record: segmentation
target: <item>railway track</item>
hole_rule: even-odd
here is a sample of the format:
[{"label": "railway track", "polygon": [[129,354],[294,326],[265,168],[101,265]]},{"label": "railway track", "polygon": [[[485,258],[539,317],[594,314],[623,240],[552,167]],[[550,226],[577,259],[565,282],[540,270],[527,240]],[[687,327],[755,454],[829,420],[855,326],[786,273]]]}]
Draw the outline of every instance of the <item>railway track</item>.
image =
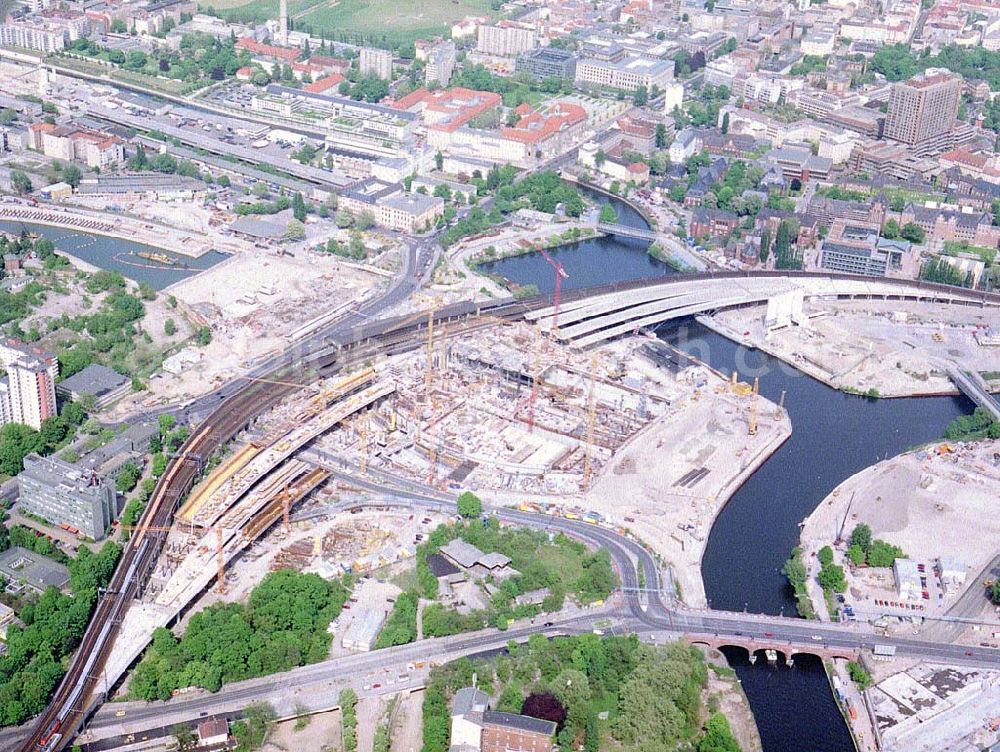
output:
[{"label": "railway track", "polygon": [[[140,593],[165,538],[153,528],[168,527],[175,510],[199,474],[206,460],[254,419],[301,386],[380,353],[400,352],[421,346],[428,321],[425,315],[411,315],[379,320],[356,326],[345,337],[327,339],[318,351],[275,369],[263,380],[253,380],[222,403],[188,439],[168,465],[139,524],[139,531],[128,543],[107,590],[103,592],[83,638],[62,681],[46,710],[38,717],[18,749],[22,752],[54,752],[63,749],[92,708],[104,701],[103,694],[95,692],[102,669],[132,598]],[[546,295],[523,301],[503,300],[480,304],[468,302],[452,304],[436,310],[435,321],[462,322],[462,326],[449,329],[452,333],[466,332],[502,321],[515,321],[533,310],[551,306],[553,297]],[[855,275],[770,272],[750,274],[738,272],[707,273],[683,275],[683,281],[756,276],[785,277],[817,277],[858,280]],[[665,280],[655,279],[605,285],[564,293],[564,302],[602,294],[664,284]],[[954,295],[960,289],[940,284],[911,282],[906,287],[925,289],[928,298],[935,299],[935,293]],[[970,304],[1000,303],[1000,294],[966,290]],[[878,279],[882,283],[897,284],[900,280]]]}]

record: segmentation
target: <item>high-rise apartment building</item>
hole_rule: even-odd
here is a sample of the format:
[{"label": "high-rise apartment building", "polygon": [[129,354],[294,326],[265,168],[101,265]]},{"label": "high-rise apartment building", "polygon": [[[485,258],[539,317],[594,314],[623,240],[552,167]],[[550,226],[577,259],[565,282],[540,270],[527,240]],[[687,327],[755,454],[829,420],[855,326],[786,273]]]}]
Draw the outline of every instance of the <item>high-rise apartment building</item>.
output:
[{"label": "high-rise apartment building", "polygon": [[55,356],[40,349],[30,347],[16,340],[2,340],[0,344],[0,366],[7,371],[6,389],[0,389],[0,397],[6,402],[0,410],[0,422],[19,422],[38,430],[44,420],[57,414],[55,391],[55,381],[58,374],[58,362]]},{"label": "high-rise apartment building", "polygon": [[949,146],[959,107],[962,85],[962,78],[942,69],[929,69],[923,73],[906,81],[896,83],[891,91],[884,131],[885,138],[905,143],[921,152]]},{"label": "high-rise apartment building", "polygon": [[117,513],[116,494],[115,487],[93,472],[82,470],[55,457],[42,457],[32,454],[24,458],[24,471],[18,476],[21,510],[37,515],[54,524],[64,524],[95,540],[104,538]]},{"label": "high-rise apartment building", "polygon": [[477,48],[479,52],[490,55],[508,57],[515,56],[537,47],[537,36],[534,29],[514,25],[508,22],[503,22],[494,26],[480,26],[478,30],[478,39]]},{"label": "high-rise apartment building", "polygon": [[359,68],[362,75],[365,76],[373,75],[384,80],[391,80],[392,76],[392,52],[388,50],[373,48],[361,48],[359,56]]},{"label": "high-rise apartment building", "polygon": [[451,79],[456,61],[457,53],[454,42],[449,40],[438,43],[428,50],[426,57],[425,84],[435,83],[443,87],[447,86]]}]

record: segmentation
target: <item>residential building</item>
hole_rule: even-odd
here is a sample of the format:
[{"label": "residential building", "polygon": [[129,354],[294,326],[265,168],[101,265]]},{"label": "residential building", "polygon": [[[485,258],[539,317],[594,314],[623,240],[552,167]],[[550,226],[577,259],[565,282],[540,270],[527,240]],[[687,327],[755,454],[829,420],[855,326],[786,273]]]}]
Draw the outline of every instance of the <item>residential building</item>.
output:
[{"label": "residential building", "polygon": [[480,748],[481,752],[551,752],[556,728],[556,722],[521,715],[487,710],[482,713],[482,732]]},{"label": "residential building", "polygon": [[103,540],[117,513],[116,491],[114,487],[95,473],[84,472],[56,457],[40,457],[31,453],[24,460],[24,469],[18,477],[21,507],[24,511],[37,515],[51,523],[66,525],[95,540]]},{"label": "residential building", "polygon": [[601,147],[595,142],[591,141],[580,145],[578,159],[579,163],[605,175],[614,180],[618,180],[626,183],[632,182],[636,185],[645,184],[649,179],[649,167],[643,162],[631,162],[613,151],[605,153],[603,162],[598,163],[597,154]]},{"label": "residential building", "polygon": [[480,53],[502,57],[512,57],[537,47],[537,35],[534,29],[522,26],[506,21],[502,21],[496,25],[487,25],[479,26],[477,48]]},{"label": "residential building", "polygon": [[229,722],[224,718],[216,718],[200,722],[197,729],[199,747],[216,747],[221,748],[228,743],[229,737]]},{"label": "residential building", "polygon": [[39,430],[45,420],[56,415],[57,411],[53,380],[45,363],[40,360],[32,358],[22,358],[10,364],[7,369],[9,410],[5,410],[12,422],[21,423]]},{"label": "residential building", "polygon": [[92,395],[95,399],[98,409],[102,409],[131,391],[131,379],[103,365],[94,363],[88,366],[81,371],[65,379],[56,386],[56,394],[76,401],[86,394]]},{"label": "residential building", "polygon": [[526,72],[536,81],[548,78],[559,78],[564,80],[573,81],[576,75],[576,57],[573,52],[565,49],[548,47],[540,47],[522,54],[517,59],[515,69],[517,73]]},{"label": "residential building", "polygon": [[489,710],[489,696],[475,687],[466,687],[457,691],[453,700],[451,718],[451,749],[458,752],[551,752],[556,729],[556,722],[510,713],[498,712]]},{"label": "residential building", "polygon": [[376,48],[364,47],[360,49],[359,58],[359,70],[363,76],[373,76],[385,80],[391,80],[392,76],[392,52],[388,50]]},{"label": "residential building", "polygon": [[671,115],[675,109],[681,109],[683,105],[684,93],[684,87],[682,83],[674,81],[668,83],[662,87],[664,92],[664,112]]},{"label": "residential building", "polygon": [[237,51],[246,50],[254,56],[270,64],[290,64],[296,62],[302,54],[302,50],[292,47],[283,47],[259,42],[251,36],[238,39],[235,46]]},{"label": "residential building", "polygon": [[442,87],[447,86],[453,74],[457,54],[455,44],[451,41],[443,41],[433,46],[427,51],[425,71],[425,85],[436,84]]},{"label": "residential building", "polygon": [[452,702],[451,721],[451,747],[461,749],[466,747],[474,749],[480,749],[482,731],[481,714],[489,708],[489,695],[475,687],[466,687],[460,689],[456,692]]},{"label": "residential building", "polygon": [[739,217],[731,212],[711,207],[697,207],[692,213],[690,229],[690,235],[697,238],[707,236],[714,238],[727,238],[739,225]]},{"label": "residential building", "polygon": [[942,69],[928,69],[927,71],[909,80],[896,83],[892,88],[885,125],[885,138],[899,141],[922,150],[948,146],[953,143],[949,137],[954,128],[962,92],[962,78]]},{"label": "residential building", "polygon": [[65,48],[70,40],[68,31],[65,27],[51,25],[36,16],[27,19],[13,20],[0,24],[0,45],[7,47],[19,47],[49,53],[59,52]]},{"label": "residential building", "polygon": [[701,152],[703,145],[702,132],[696,129],[688,127],[683,129],[677,133],[675,138],[668,149],[668,153],[671,163],[676,164],[681,164],[691,157]]}]

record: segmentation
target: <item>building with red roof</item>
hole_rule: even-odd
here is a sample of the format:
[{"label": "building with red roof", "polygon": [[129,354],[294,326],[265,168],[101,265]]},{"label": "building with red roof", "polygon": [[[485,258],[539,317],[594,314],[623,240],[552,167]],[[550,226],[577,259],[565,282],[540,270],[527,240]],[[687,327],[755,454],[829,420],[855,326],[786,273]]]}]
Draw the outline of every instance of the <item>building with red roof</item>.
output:
[{"label": "building with red roof", "polygon": [[304,86],[303,90],[310,93],[324,93],[336,87],[346,79],[340,73],[332,73],[319,79],[311,83]]},{"label": "building with red roof", "polygon": [[587,121],[587,113],[583,107],[569,102],[556,102],[536,110],[526,103],[518,107],[514,112],[520,117],[515,125],[501,128],[501,134],[504,139],[518,142],[524,145],[526,158],[547,158],[564,149],[566,144],[581,132]]},{"label": "building with red roof", "polygon": [[425,88],[418,89],[392,104],[395,109],[419,114],[427,129],[429,144],[440,148],[448,145],[454,133],[464,126],[476,128],[494,128],[499,122],[502,97],[495,93],[456,87],[455,88],[430,91]]},{"label": "building with red roof", "polygon": [[243,37],[237,41],[235,46],[237,50],[245,50],[256,56],[275,62],[290,64],[298,60],[302,51],[297,48],[280,47],[259,42],[252,37]]}]

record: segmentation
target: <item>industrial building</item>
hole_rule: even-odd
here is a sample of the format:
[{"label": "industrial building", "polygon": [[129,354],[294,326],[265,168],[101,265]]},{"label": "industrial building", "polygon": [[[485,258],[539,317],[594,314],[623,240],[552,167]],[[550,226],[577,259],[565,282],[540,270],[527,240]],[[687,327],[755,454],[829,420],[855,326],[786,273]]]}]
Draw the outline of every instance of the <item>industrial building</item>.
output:
[{"label": "industrial building", "polygon": [[345,649],[366,652],[372,649],[386,619],[386,614],[384,610],[368,609],[355,615],[342,640],[342,645]]},{"label": "industrial building", "polygon": [[453,701],[451,717],[451,736],[452,748],[470,752],[551,752],[553,745],[553,740],[557,727],[555,722],[517,714],[489,710],[489,696],[474,686],[457,690]]},{"label": "industrial building", "polygon": [[117,513],[116,489],[95,473],[82,471],[78,468],[55,457],[41,457],[33,453],[24,458],[24,469],[18,477],[21,507],[24,512],[36,515],[53,524],[65,526],[95,540],[103,540]]},{"label": "industrial building", "polygon": [[79,372],[67,378],[58,384],[55,391],[58,395],[74,400],[79,400],[84,394],[89,394],[95,397],[97,409],[102,409],[119,399],[130,391],[132,380],[101,364],[91,364]]}]

